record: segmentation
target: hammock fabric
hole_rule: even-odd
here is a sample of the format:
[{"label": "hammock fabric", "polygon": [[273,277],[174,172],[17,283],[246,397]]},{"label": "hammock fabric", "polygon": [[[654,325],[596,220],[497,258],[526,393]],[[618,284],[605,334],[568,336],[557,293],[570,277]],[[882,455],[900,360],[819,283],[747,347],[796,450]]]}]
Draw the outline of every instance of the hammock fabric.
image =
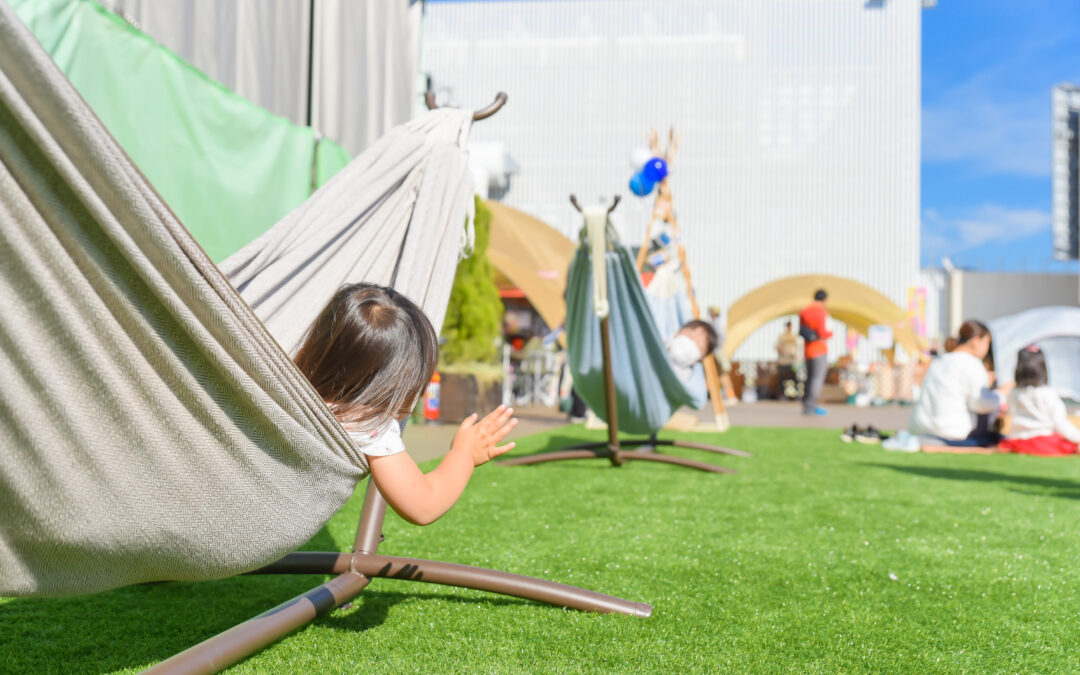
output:
[{"label": "hammock fabric", "polygon": [[471,126],[472,111],[439,108],[414,121],[394,129],[349,164],[291,214],[222,263],[221,268],[274,335],[290,353],[297,349],[305,331],[332,295],[342,284],[363,281],[392,286],[422,307],[438,333],[446,308],[460,251],[471,246],[474,202],[472,180],[464,147]]},{"label": "hammock fabric", "polygon": [[[6,4],[0,2],[0,261],[0,444],[0,594],[66,594],[95,591],[143,581],[215,579],[259,567],[304,544],[344,504],[367,469],[363,456],[257,317],[191,237]],[[358,214],[391,202],[400,205],[392,214],[410,223],[400,251],[384,248],[403,271],[389,277],[413,293],[425,282],[446,287],[420,299],[429,313],[443,304],[451,281],[429,273],[457,260],[462,220],[453,221],[452,233],[437,230],[450,219],[433,219],[423,233],[398,192],[387,186],[376,204],[353,204]],[[320,192],[291,219],[309,223],[343,218],[333,190]],[[433,164],[420,179],[412,159],[414,182],[461,186],[450,161]],[[458,194],[448,187],[424,207],[464,213],[465,206],[450,204]],[[420,242],[445,244],[445,250],[417,252]],[[405,269],[437,259],[429,269]],[[323,304],[310,292],[308,302]]]},{"label": "hammock fabric", "polygon": [[[606,287],[612,368],[616,393],[619,429],[624,432],[650,434],[660,430],[678,408],[684,405],[699,407],[705,402],[688,389],[670,365],[664,342],[629,253],[615,238],[612,230],[608,228],[608,249],[606,253]],[[588,245],[582,244],[576,252],[568,274],[566,331],[570,365],[576,391],[594,412],[606,419],[600,323],[593,309],[598,306],[594,298],[592,254]]]}]

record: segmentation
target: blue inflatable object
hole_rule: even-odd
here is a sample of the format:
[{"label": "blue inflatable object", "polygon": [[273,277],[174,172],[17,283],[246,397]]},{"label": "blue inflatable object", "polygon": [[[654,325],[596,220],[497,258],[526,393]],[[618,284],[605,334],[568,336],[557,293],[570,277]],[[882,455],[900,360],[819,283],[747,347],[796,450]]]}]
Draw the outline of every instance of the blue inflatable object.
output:
[{"label": "blue inflatable object", "polygon": [[651,193],[655,186],[655,181],[648,180],[642,172],[637,172],[630,178],[629,186],[632,192],[637,196],[642,197]]},{"label": "blue inflatable object", "polygon": [[668,168],[665,160],[658,157],[653,157],[645,164],[640,173],[645,178],[653,183],[660,183],[668,176]]}]

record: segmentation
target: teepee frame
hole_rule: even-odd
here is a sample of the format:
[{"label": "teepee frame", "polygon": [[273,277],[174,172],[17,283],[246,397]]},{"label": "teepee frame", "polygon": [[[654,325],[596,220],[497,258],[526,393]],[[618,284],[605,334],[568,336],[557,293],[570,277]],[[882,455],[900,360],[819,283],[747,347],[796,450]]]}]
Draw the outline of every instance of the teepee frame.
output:
[{"label": "teepee frame", "polygon": [[[667,222],[674,233],[674,241],[680,265],[684,278],[694,318],[701,319],[701,313],[691,275],[675,212],[670,177],[666,177],[659,185],[654,205],[636,261],[636,267],[639,274],[643,271],[654,225],[658,222]],[[706,378],[706,383],[718,430],[725,431],[731,426],[723,399],[719,375],[715,360],[710,355],[703,360]],[[669,131],[667,148],[661,148],[656,129],[651,129],[648,138],[650,150],[654,157],[663,157],[670,169],[677,154],[680,138],[672,127]]]}]

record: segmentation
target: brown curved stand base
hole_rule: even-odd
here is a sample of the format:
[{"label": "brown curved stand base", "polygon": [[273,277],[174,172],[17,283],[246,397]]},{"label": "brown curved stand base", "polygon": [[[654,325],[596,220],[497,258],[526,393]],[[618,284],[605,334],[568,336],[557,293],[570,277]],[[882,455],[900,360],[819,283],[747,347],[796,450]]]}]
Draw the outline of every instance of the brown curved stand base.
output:
[{"label": "brown curved stand base", "polygon": [[[527,465],[574,459],[606,458],[619,465],[628,460],[644,460],[677,465],[709,472],[734,474],[738,472],[731,469],[693,460],[659,454],[656,449],[661,446],[669,446],[701,450],[742,457],[752,457],[751,453],[730,448],[679,440],[663,440],[653,437],[645,439],[618,439],[618,447],[614,447],[607,442],[594,442],[573,446],[550,452],[501,460],[498,464],[509,466]],[[622,447],[637,447],[632,451],[625,451]]]},{"label": "brown curved stand base", "polygon": [[503,594],[574,609],[647,617],[651,615],[652,606],[549,581],[472,566],[376,554],[387,504],[373,484],[369,483],[352,553],[296,552],[248,574],[337,574],[335,578],[268,611],[207,640],[148,669],[148,673],[215,673],[242,659],[355,597],[376,577],[449,585]]},{"label": "brown curved stand base", "polygon": [[600,444],[605,447],[592,449],[587,448],[562,450],[513,458],[499,461],[500,465],[513,466],[530,465],[562,460],[603,458],[611,460],[613,464],[620,465],[624,462],[634,460],[649,461],[676,465],[708,472],[734,474],[735,470],[699,461],[661,454],[644,449],[628,451],[610,449],[604,444]]}]

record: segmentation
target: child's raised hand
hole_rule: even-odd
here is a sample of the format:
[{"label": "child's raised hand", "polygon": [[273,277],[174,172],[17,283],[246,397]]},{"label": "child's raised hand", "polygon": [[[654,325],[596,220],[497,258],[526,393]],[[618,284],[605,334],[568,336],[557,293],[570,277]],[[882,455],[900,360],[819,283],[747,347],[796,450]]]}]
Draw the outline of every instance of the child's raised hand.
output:
[{"label": "child's raised hand", "polygon": [[517,424],[517,419],[511,418],[513,409],[501,405],[478,422],[476,412],[462,422],[452,442],[451,449],[467,450],[471,455],[474,466],[479,466],[513,448],[515,444],[511,442],[501,446],[498,445]]}]

